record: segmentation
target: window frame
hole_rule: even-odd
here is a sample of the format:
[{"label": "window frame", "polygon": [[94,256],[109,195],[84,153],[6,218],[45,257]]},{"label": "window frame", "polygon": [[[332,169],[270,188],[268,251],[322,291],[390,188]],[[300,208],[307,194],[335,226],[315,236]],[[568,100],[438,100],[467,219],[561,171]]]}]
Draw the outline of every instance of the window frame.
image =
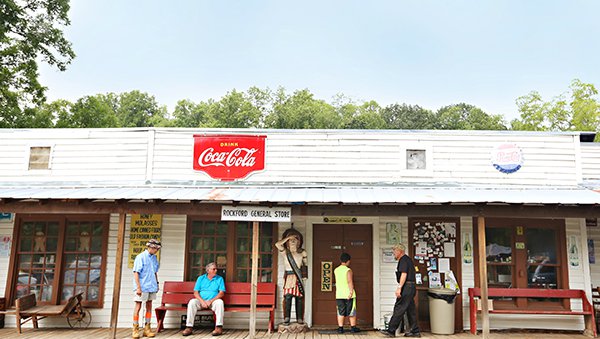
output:
[{"label": "window frame", "polygon": [[[568,289],[569,283],[569,273],[566,243],[566,224],[565,219],[536,219],[514,218],[485,218],[485,224],[486,230],[490,228],[503,228],[512,230],[512,262],[510,265],[514,268],[513,277],[513,288],[528,288],[527,259],[527,250],[528,246],[526,238],[527,228],[548,228],[556,231],[557,242],[556,255],[557,265],[551,265],[557,268],[557,289]],[[535,301],[524,298],[514,298],[511,300],[494,300],[494,307],[498,309],[528,309],[535,310],[539,309],[570,310],[570,299],[561,299],[557,301]],[[480,287],[480,272],[478,246],[478,230],[475,226],[473,232],[474,253],[475,287]],[[525,249],[518,251],[515,247],[516,242],[525,242]],[[523,234],[517,234],[517,227],[523,227]],[[473,225],[477,225],[477,219],[473,218]],[[519,269],[524,272],[523,276],[519,276]]]},{"label": "window frame", "polygon": [[[226,254],[227,266],[225,272],[227,282],[236,282],[237,280],[235,273],[236,253],[237,255],[236,244],[237,234],[235,228],[239,221],[226,221],[227,225],[227,231],[226,235],[227,241]],[[185,240],[183,280],[187,280],[191,270],[190,266],[191,262],[191,255],[189,249],[191,245],[192,237],[192,225],[194,221],[209,222],[222,222],[218,219],[212,218],[207,218],[204,216],[187,215]],[[278,222],[271,222],[273,227],[271,236],[274,242],[273,243],[271,247],[272,263],[272,282],[276,282],[277,278],[278,258],[278,252],[273,244],[277,241],[278,229]],[[259,230],[263,223],[259,222]],[[193,282],[197,278],[190,278]],[[258,267],[259,271],[262,268]],[[252,226],[252,222],[247,222],[251,224]],[[259,240],[259,247],[260,245],[260,238]],[[204,265],[208,264],[207,261]]]},{"label": "window frame", "polygon": [[104,308],[104,296],[106,284],[106,273],[108,240],[110,224],[110,215],[104,214],[16,214],[13,229],[13,243],[11,251],[8,277],[5,292],[7,297],[8,305],[14,305],[18,274],[17,256],[19,252],[20,240],[20,231],[23,223],[30,222],[54,222],[58,223],[58,239],[55,262],[55,273],[52,296],[50,302],[38,301],[38,305],[61,305],[62,290],[64,283],[65,266],[63,262],[66,256],[65,251],[66,228],[69,221],[82,222],[90,221],[101,222],[103,226],[101,255],[103,259],[100,268],[100,273],[98,289],[98,301],[93,301],[83,300],[82,305],[89,308]]}]

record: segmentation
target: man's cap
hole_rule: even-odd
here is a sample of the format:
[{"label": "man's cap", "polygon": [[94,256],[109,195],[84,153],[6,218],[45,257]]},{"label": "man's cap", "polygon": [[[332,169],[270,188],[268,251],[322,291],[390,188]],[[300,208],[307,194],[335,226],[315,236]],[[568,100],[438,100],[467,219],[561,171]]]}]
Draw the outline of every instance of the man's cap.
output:
[{"label": "man's cap", "polygon": [[154,248],[159,249],[161,248],[161,242],[155,239],[150,239],[145,246]]}]

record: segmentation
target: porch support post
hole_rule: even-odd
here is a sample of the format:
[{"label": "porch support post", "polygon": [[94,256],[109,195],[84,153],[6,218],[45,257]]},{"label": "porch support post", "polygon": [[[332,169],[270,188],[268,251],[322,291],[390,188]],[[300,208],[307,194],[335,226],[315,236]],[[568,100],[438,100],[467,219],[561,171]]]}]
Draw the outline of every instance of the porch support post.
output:
[{"label": "porch support post", "polygon": [[485,218],[482,216],[478,216],[477,220],[478,228],[478,261],[480,273],[479,278],[480,276],[481,301],[482,309],[481,316],[482,314],[482,338],[487,339],[489,338],[490,329],[489,322],[488,294],[487,271],[486,243],[485,226]]},{"label": "porch support post", "polygon": [[124,249],[125,227],[126,213],[119,213],[119,224],[117,242],[117,248],[115,266],[115,271],[113,289],[113,295],[110,326],[109,335],[109,339],[116,339],[117,331],[120,292],[122,272],[123,256]]},{"label": "porch support post", "polygon": [[256,314],[257,294],[258,272],[258,263],[259,255],[258,257],[259,241],[259,222],[255,221],[253,223],[252,252],[251,284],[250,316],[249,321],[249,339],[255,338],[256,330]]}]

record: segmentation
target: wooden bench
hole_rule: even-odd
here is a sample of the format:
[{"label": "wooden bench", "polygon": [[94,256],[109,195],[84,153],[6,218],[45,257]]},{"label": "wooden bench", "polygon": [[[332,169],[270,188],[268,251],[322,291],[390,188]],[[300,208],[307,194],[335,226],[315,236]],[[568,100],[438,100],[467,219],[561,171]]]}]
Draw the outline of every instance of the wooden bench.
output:
[{"label": "wooden bench", "polygon": [[73,310],[77,308],[78,316],[82,316],[85,314],[82,312],[81,303],[83,293],[79,293],[69,298],[65,305],[37,305],[36,296],[35,294],[29,294],[15,300],[15,310],[17,330],[20,335],[22,332],[21,326],[25,323],[31,320],[34,328],[38,329],[38,321],[47,317],[58,316],[69,317]]},{"label": "wooden bench", "polygon": [[[564,309],[525,309],[521,308],[515,309],[497,309],[489,310],[489,314],[527,314],[550,315],[584,315],[585,329],[584,334],[596,336],[596,327],[594,310],[587,298],[585,291],[581,290],[559,289],[535,289],[513,288],[488,288],[488,297],[527,298],[546,298],[569,299],[580,299],[583,307],[581,311],[576,311]],[[478,310],[475,298],[481,298],[481,292],[480,288],[469,288],[468,292],[470,301],[470,330],[472,334],[476,334],[477,328],[476,319]]]},{"label": "wooden bench", "polygon": [[[157,323],[157,333],[164,329],[163,323],[167,310],[180,311],[187,311],[187,303],[194,298],[194,291],[195,281],[178,282],[174,281],[165,281],[162,290],[163,291],[161,305],[155,308]],[[251,283],[235,282],[225,283],[226,292],[223,298],[225,312],[250,312]],[[274,314],[276,299],[276,283],[258,283],[257,288],[257,300],[256,311],[269,312],[269,334],[274,330]],[[204,311],[213,312],[210,310],[202,310]]]}]

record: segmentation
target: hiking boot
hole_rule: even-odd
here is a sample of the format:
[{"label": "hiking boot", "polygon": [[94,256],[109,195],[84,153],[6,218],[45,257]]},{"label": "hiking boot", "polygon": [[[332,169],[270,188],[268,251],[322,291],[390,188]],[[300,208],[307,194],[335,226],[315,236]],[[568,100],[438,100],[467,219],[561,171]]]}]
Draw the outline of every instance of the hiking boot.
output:
[{"label": "hiking boot", "polygon": [[343,327],[338,327],[337,332],[339,334],[343,334],[344,332],[344,331]]},{"label": "hiking boot", "polygon": [[146,337],[152,338],[155,337],[156,334],[155,333],[151,331],[151,327],[150,324],[145,324],[144,328],[143,329],[143,336]]},{"label": "hiking boot", "polygon": [[139,339],[140,337],[140,332],[139,325],[133,325],[132,336],[133,339]]},{"label": "hiking boot", "polygon": [[214,331],[211,332],[212,336],[220,336],[223,332],[223,331],[221,326],[216,326],[218,327],[215,327]]},{"label": "hiking boot", "polygon": [[182,333],[183,336],[188,336],[192,334],[193,332],[193,331],[192,327],[186,327],[186,328]]},{"label": "hiking boot", "polygon": [[391,338],[395,337],[395,333],[391,332],[387,330],[381,330],[378,332],[382,334],[386,337],[391,337]]},{"label": "hiking boot", "polygon": [[360,329],[358,327],[354,326],[352,326],[351,329],[351,333],[356,333],[360,332]]}]

